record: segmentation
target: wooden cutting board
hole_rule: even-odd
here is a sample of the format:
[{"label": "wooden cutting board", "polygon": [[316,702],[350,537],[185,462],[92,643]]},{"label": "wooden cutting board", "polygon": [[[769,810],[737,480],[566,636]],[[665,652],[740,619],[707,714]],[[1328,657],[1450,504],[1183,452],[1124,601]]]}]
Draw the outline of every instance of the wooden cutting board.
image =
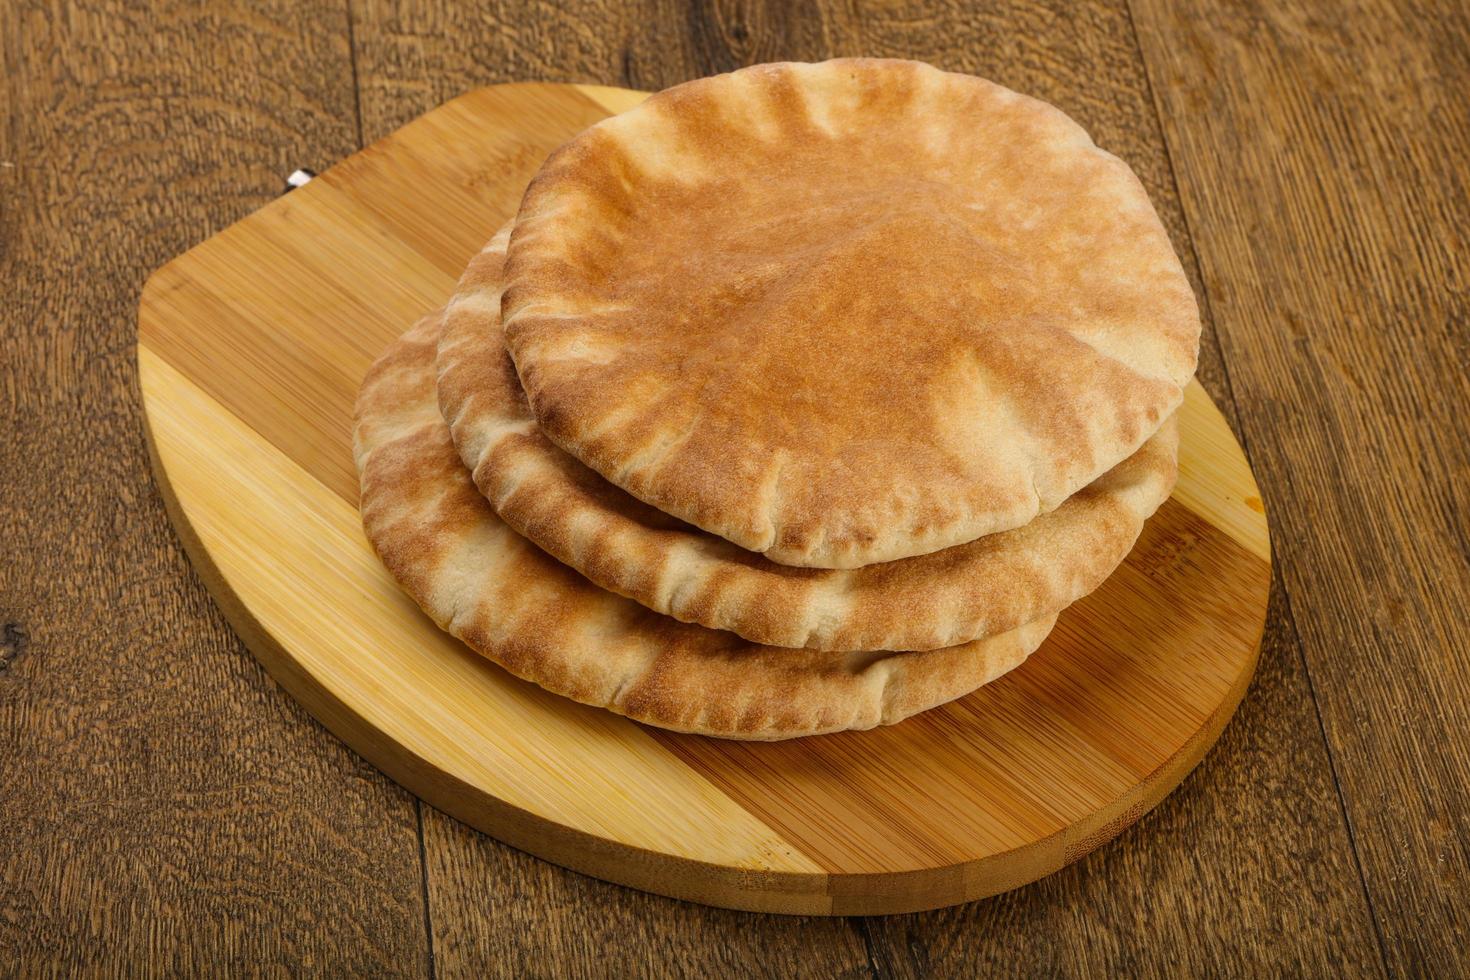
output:
[{"label": "wooden cutting board", "polygon": [[966,698],[887,729],[775,743],[738,743],[662,732],[545,693],[510,676],[438,631],[394,586],[361,534],[349,431],[356,388],[372,359],[416,318],[446,301],[465,262],[513,211],[525,183],[548,151],[583,127],[639,101],[640,93],[598,87],[530,84],[484,88],[444,105],[177,258],[152,276],[142,295],[137,358],[157,481],[193,562],[238,631],[280,684],[357,751],[433,805],[515,846],[592,875],[672,896],[736,908],[819,914],[900,912],[958,903],[1021,885],[1076,859],[1118,834],[1175,787],[1215,741],[1248,687],[1263,627],[1270,575],[1267,525],[1252,474],[1225,421],[1196,384],[1184,403],[1180,483],[1123,567],[1097,592],[1065,612],[1050,640],[1021,668]]}]

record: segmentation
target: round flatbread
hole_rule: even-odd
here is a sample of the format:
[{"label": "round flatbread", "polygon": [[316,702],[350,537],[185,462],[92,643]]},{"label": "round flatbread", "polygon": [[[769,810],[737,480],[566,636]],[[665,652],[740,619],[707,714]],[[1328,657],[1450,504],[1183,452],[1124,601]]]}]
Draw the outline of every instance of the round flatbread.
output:
[{"label": "round flatbread", "polygon": [[933,553],[849,570],[803,569],[776,563],[665,514],[626,493],[554,445],[538,427],[501,339],[498,302],[509,224],[470,263],[460,282],[461,295],[448,308],[437,356],[439,404],[464,462],[482,493],[511,527],[597,584],[662,613],[767,644],[828,650],[922,650],[950,646],[1012,629],[1064,608],[1100,585],[1129,552],[1145,521],[1170,494],[1177,472],[1177,431],[1172,418],[1132,456],[1052,510],[1022,527]]},{"label": "round flatbread", "polygon": [[391,574],[436,623],[515,675],[562,695],[665,728],[741,739],[777,739],[891,723],[968,693],[1021,663],[1046,638],[1055,616],[984,641],[926,653],[826,653],[759,646],[727,633],[679,622],[599,588],[543,552],[502,523],[469,478],[438,409],[434,389],[434,358],[441,316],[437,313],[421,321],[372,365],[357,399],[354,450],[361,480],[361,509],[366,535]]},{"label": "round flatbread", "polygon": [[1192,290],[1146,193],[1133,173],[1058,109],[985,81],[906,61],[857,59],[760,66],[677,86],[587,130],[552,154],[525,193],[509,248],[503,308],[506,341],[532,408],[550,439],[616,485],[668,513],[786,565],[845,568],[932,552],[1017,526],[1054,507],[1134,453],[1176,408],[1195,366],[1200,326]]}]

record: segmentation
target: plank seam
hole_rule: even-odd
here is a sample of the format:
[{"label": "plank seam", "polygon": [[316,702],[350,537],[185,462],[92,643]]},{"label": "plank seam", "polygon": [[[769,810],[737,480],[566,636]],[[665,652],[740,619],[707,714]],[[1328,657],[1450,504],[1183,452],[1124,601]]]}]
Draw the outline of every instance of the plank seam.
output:
[{"label": "plank seam", "polygon": [[432,913],[430,897],[424,826],[424,801],[415,794],[416,829],[417,833],[418,853],[421,869],[420,888],[426,943],[428,975],[431,980],[436,980],[437,972]]},{"label": "plank seam", "polygon": [[[1207,313],[1214,332],[1227,394],[1235,421],[1232,427],[1250,466],[1251,460],[1249,439],[1239,421],[1241,413],[1226,349],[1214,315],[1189,207],[1182,192],[1164,118],[1163,106],[1153,81],[1148,59],[1142,46],[1132,0],[1123,0],[1130,28],[1151,103],[1173,191],[1184,223],[1188,247],[1200,276],[1201,305]],[[1378,948],[1382,976],[1390,975],[1382,928],[1367,883],[1362,861],[1331,742],[1327,733],[1317,690],[1292,610],[1291,594],[1284,574],[1275,569],[1273,560],[1273,586],[1281,591],[1285,619],[1308,689],[1337,799],[1339,810],[1359,879],[1360,887]]]},{"label": "plank seam", "polygon": [[359,72],[355,36],[355,21],[352,0],[344,0],[348,52],[350,69],[352,74],[352,86],[354,98],[354,109],[357,151],[361,151],[365,146],[360,76]]},{"label": "plank seam", "polygon": [[862,917],[855,920],[854,925],[863,943],[869,976],[874,980],[879,980],[884,975],[877,959],[875,944],[867,917]]},{"label": "plank seam", "polygon": [[[1150,74],[1148,63],[1139,38],[1131,0],[1124,0],[1131,32],[1151,104],[1155,113],[1155,122],[1164,154],[1172,190],[1185,226],[1187,244],[1196,269],[1200,271],[1201,305],[1206,312],[1213,328],[1215,320],[1194,231],[1179,183],[1176,168],[1163,119],[1162,107]],[[1216,329],[1213,333],[1221,356],[1221,366],[1228,398],[1235,418],[1231,427],[1240,443],[1250,465],[1249,447],[1239,424],[1240,410],[1233,383],[1232,374],[1219,333]]]},{"label": "plank seam", "polygon": [[1291,607],[1290,596],[1283,583],[1282,588],[1285,619],[1296,647],[1296,652],[1306,678],[1313,701],[1314,713],[1326,751],[1327,762],[1336,789],[1340,815],[1348,838],[1363,897],[1379,951],[1381,976],[1391,976],[1384,937],[1377,910],[1368,886],[1351,817],[1322,715],[1304,649]]}]

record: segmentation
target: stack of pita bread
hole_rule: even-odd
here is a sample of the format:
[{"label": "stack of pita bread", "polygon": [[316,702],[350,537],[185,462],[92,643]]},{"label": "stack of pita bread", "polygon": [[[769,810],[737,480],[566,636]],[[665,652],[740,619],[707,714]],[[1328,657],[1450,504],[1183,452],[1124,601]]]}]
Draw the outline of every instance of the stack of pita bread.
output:
[{"label": "stack of pita bread", "polygon": [[360,389],[355,440],[366,532],[387,568],[436,623],[509,671],[558,694],[661,727],[733,738],[776,739],[889,724],[972,691],[1018,665],[1046,638],[1058,615],[1117,568],[1174,484],[1178,446],[1174,415],[1195,368],[1200,326],[1193,292],[1136,176],[1058,109],[982,80],[904,61],[861,59],[759,66],[678,86],[585,131],[545,161],[513,218],[469,264],[447,309],[426,316],[376,361]]}]

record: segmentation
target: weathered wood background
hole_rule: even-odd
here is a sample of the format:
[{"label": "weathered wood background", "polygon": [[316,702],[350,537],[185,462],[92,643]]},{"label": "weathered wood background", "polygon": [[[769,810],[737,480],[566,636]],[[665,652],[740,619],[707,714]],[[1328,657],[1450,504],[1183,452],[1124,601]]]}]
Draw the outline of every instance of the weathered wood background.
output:
[{"label": "weathered wood background", "polygon": [[[743,2],[576,0],[452,5],[444,0],[192,0],[163,4],[6,0],[0,15],[0,972],[37,973],[82,963],[104,970],[481,975],[924,975],[997,971],[1076,975],[1457,974],[1470,969],[1470,233],[1470,10],[1464,3],[1095,0]],[[753,62],[851,54],[913,57],[982,75],[1059,104],[1142,175],[1192,274],[1208,320],[1200,374],[1249,451],[1272,518],[1278,577],[1259,679],[1219,746],[1175,794],[1120,839],[1059,874],[1006,896],[941,912],[887,919],[805,920],[754,916],[675,903],[570,874],[502,846],[422,805],[345,749],[273,685],[215,611],[169,528],[146,463],[132,355],[137,291],[152,268],[273,197],[294,167],[324,168],[461,90],[503,80],[589,81],[649,89]]]}]

